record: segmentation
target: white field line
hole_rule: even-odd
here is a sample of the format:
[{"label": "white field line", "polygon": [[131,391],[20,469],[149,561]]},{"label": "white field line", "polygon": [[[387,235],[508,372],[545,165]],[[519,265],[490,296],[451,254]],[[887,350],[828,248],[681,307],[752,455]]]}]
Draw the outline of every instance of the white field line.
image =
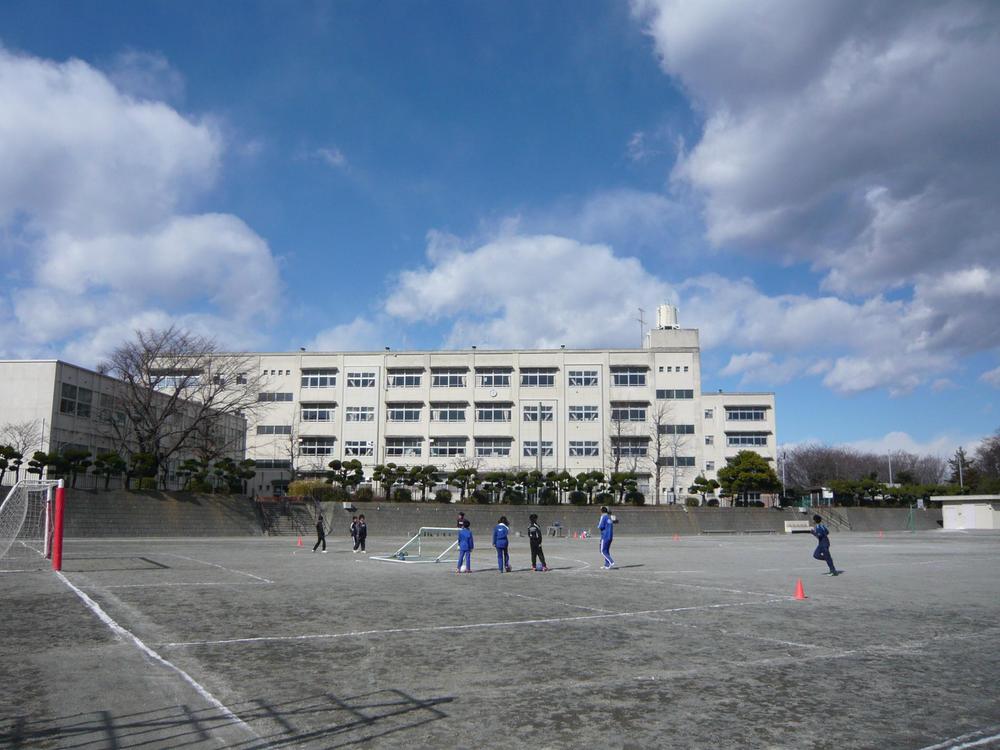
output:
[{"label": "white field line", "polygon": [[646,615],[749,606],[794,601],[793,597],[782,597],[771,599],[731,603],[691,606],[652,610],[607,613],[562,617],[540,618],[527,620],[503,621],[403,628],[379,629],[323,634],[310,634],[294,636],[267,636],[182,642],[169,642],[156,644],[166,648],[223,645],[246,643],[283,642],[306,640],[319,640],[384,635],[513,627],[618,618],[641,617]]},{"label": "white field line", "polygon": [[570,573],[579,573],[588,568],[592,568],[591,564],[585,561],[573,558],[563,557],[555,555],[549,555],[550,558],[558,560],[562,560],[580,563],[583,567],[575,570],[571,570]]},{"label": "white field line", "polygon": [[56,572],[56,576],[66,584],[81,600],[85,606],[117,636],[131,641],[140,651],[153,660],[176,673],[203,698],[220,711],[229,719],[230,723],[238,725],[255,739],[260,739],[254,730],[186,672],[161,656],[130,631],[120,625],[112,618],[93,600],[85,593],[71,582],[60,572]]},{"label": "white field line", "polygon": [[989,736],[983,736],[986,732],[990,732],[1000,729],[1000,726],[992,726],[981,730],[961,735],[927,747],[921,748],[921,750],[964,750],[968,748],[975,748],[1000,739],[1000,733]]},{"label": "white field line", "polygon": [[543,602],[553,604],[590,611],[602,613],[611,613],[612,610],[598,608],[574,604],[549,598],[529,596],[522,594],[507,592],[503,592],[508,596]]},{"label": "white field line", "polygon": [[[623,581],[660,586],[670,586],[699,589],[746,595],[752,595],[774,597],[780,597],[784,595],[773,592],[766,592],[742,590],[722,587],[657,580],[650,580],[624,575],[618,575],[614,576],[614,581]],[[596,573],[590,573],[592,577],[606,578],[609,576]]]},{"label": "white field line", "polygon": [[93,584],[96,588],[105,589],[157,588],[158,587],[194,587],[217,586],[257,586],[268,585],[269,582],[261,581],[250,581],[246,582],[166,582],[160,583],[138,584],[103,585]]},{"label": "white field line", "polygon": [[[928,560],[924,561],[916,561],[877,563],[862,563],[843,568],[846,570],[863,569],[876,567],[893,566],[936,565],[954,561],[948,560]],[[767,572],[801,570],[810,570],[817,569],[815,565],[810,566],[805,565],[801,566],[792,566],[769,568],[762,568],[754,569],[754,572]]]},{"label": "white field line", "polygon": [[274,581],[247,572],[230,568],[217,564],[174,553],[163,553],[170,556],[218,568],[225,571],[232,573],[249,577],[270,585]]}]

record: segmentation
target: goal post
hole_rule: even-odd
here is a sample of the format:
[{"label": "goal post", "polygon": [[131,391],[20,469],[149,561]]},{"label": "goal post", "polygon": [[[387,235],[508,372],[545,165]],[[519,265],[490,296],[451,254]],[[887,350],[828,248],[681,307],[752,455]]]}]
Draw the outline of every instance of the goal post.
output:
[{"label": "goal post", "polygon": [[391,555],[373,556],[373,559],[396,562],[419,563],[458,562],[458,529],[449,527],[422,527],[409,540]]},{"label": "goal post", "polygon": [[63,480],[19,480],[10,490],[0,505],[0,563],[6,565],[35,567],[41,562],[51,558],[53,570],[61,570],[64,496]]}]

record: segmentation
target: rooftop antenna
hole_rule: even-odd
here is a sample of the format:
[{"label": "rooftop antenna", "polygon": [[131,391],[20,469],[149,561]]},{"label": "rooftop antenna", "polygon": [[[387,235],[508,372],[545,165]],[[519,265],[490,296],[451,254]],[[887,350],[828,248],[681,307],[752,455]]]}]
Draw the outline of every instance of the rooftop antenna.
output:
[{"label": "rooftop antenna", "polygon": [[640,324],[640,349],[644,343],[643,337],[644,337],[645,322],[644,317],[644,312],[643,308],[639,307],[638,309],[639,313],[637,320]]}]

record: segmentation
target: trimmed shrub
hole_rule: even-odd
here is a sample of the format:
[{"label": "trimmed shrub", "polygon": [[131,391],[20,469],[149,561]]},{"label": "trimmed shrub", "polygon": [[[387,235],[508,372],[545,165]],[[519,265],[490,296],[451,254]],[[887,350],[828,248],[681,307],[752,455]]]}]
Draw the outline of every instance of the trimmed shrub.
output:
[{"label": "trimmed shrub", "polygon": [[638,491],[634,491],[626,494],[625,501],[637,506],[641,506],[645,504],[645,498],[644,494]]},{"label": "trimmed shrub", "polygon": [[707,506],[710,507],[719,507],[719,500],[716,498],[710,498],[707,502]]},{"label": "trimmed shrub", "polygon": [[447,489],[438,489],[434,496],[434,500],[438,502],[445,503],[450,503],[453,496],[451,490]]},{"label": "trimmed shrub", "polygon": [[503,497],[505,502],[515,505],[525,504],[525,497],[523,493],[517,490],[507,489]]},{"label": "trimmed shrub", "polygon": [[361,502],[370,502],[374,500],[375,494],[372,488],[367,486],[358,488],[354,494],[354,500]]},{"label": "trimmed shrub", "polygon": [[587,493],[579,490],[574,490],[569,493],[569,499],[571,504],[576,505],[587,505],[588,497]]},{"label": "trimmed shrub", "polygon": [[552,488],[545,488],[539,495],[539,504],[544,505],[556,505],[559,501],[558,492]]},{"label": "trimmed shrub", "polygon": [[699,498],[690,496],[685,499],[685,507],[699,507],[700,503]]},{"label": "trimmed shrub", "polygon": [[412,493],[410,489],[405,487],[397,487],[392,494],[392,500],[396,502],[408,502],[412,501]]},{"label": "trimmed shrub", "polygon": [[599,492],[595,497],[595,503],[601,505],[612,505],[615,500],[615,494],[608,492]]},{"label": "trimmed shrub", "polygon": [[467,496],[467,501],[479,504],[489,504],[492,500],[491,494],[483,489],[477,489]]}]

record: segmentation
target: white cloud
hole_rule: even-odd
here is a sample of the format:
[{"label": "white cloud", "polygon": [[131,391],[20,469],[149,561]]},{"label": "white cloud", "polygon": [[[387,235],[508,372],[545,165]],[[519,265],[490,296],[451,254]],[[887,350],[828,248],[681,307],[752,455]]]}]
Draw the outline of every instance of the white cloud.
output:
[{"label": "white cloud", "polygon": [[131,53],[119,59],[108,75],[79,60],[55,62],[0,49],[0,233],[9,256],[7,283],[0,295],[0,316],[13,317],[11,328],[0,343],[0,356],[76,356],[83,365],[91,364],[141,322],[180,322],[228,341],[254,340],[254,322],[267,321],[281,282],[277,265],[266,242],[236,216],[185,211],[214,183],[225,143],[211,119],[186,116],[164,103],[148,98],[177,92],[176,73],[162,57]]},{"label": "white cloud", "polygon": [[933,455],[945,458],[951,458],[959,446],[963,447],[968,454],[972,454],[982,438],[973,436],[959,436],[952,434],[941,434],[926,440],[919,440],[902,431],[893,431],[877,437],[870,437],[842,444],[860,451],[867,451],[880,454],[886,454],[897,451],[902,451],[919,455]]},{"label": "white cloud", "polygon": [[338,325],[320,332],[308,345],[309,351],[376,351],[386,346],[382,327],[374,321],[360,316],[350,322]]},{"label": "white cloud", "polygon": [[999,367],[982,374],[979,379],[984,382],[996,388],[1000,388],[1000,367]]},{"label": "white cloud", "polygon": [[733,354],[725,367],[719,373],[726,376],[740,375],[740,385],[757,384],[772,386],[786,383],[800,376],[808,369],[806,363],[796,357],[787,358],[779,361],[769,352],[751,352],[745,353]]},{"label": "white cloud", "polygon": [[560,346],[589,347],[639,345],[638,306],[652,312],[656,304],[672,298],[669,286],[646,271],[636,259],[616,256],[609,247],[550,235],[506,236],[463,252],[456,239],[431,236],[427,268],[402,272],[384,307],[389,315],[412,322],[434,322],[444,319],[454,320],[447,337],[448,347],[472,346],[505,348],[524,347],[554,348]]},{"label": "white cloud", "polygon": [[162,54],[131,49],[118,54],[107,68],[108,78],[120,92],[139,99],[147,99],[176,102],[184,98],[185,82],[183,77]]},{"label": "white cloud", "polygon": [[318,148],[315,152],[315,156],[329,166],[340,169],[344,169],[347,165],[347,161],[346,157],[340,149],[334,146]]}]

